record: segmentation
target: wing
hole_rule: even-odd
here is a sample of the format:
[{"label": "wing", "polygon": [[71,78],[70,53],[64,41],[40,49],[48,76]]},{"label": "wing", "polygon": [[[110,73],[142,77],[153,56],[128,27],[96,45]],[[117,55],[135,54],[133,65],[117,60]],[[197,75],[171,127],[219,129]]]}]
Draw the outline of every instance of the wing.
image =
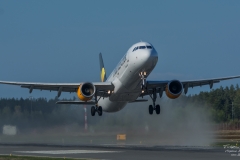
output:
[{"label": "wing", "polygon": [[[54,91],[58,91],[58,96],[62,95],[61,94],[61,92],[76,92],[78,88],[82,82],[78,83],[43,83],[25,82],[18,82],[4,81],[0,81],[0,84],[16,85],[21,87],[24,88],[28,88],[30,93],[34,90],[32,89],[45,90]],[[96,88],[97,92],[97,96],[101,96],[103,95],[108,96],[108,94],[103,94],[103,92],[107,92],[109,90],[114,90],[114,87],[112,83],[110,82],[93,82],[93,84]]]},{"label": "wing", "polygon": [[[193,80],[181,81],[182,84],[184,89],[185,95],[187,92],[189,87],[195,87],[199,86],[208,85],[210,86],[210,90],[212,88],[214,83],[219,83],[220,81],[233,79],[238,78],[240,78],[240,76],[233,76],[229,77],[215,78],[209,79],[205,79]],[[146,93],[142,93],[140,96],[140,97],[146,95],[152,94],[154,88],[155,90],[156,88],[156,92],[162,94],[163,91],[165,90],[166,86],[170,81],[171,80],[168,80],[164,81],[147,81],[147,85],[146,83],[147,89],[148,91]]]}]

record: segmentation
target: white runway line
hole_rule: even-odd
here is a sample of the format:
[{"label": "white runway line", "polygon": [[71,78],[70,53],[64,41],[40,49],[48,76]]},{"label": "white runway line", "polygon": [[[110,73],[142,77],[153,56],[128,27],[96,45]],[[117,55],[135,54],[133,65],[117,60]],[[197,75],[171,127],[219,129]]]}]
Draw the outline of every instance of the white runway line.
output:
[{"label": "white runway line", "polygon": [[16,152],[21,153],[36,154],[86,154],[101,153],[119,153],[123,151],[106,151],[90,150],[53,150],[51,151],[13,151]]}]

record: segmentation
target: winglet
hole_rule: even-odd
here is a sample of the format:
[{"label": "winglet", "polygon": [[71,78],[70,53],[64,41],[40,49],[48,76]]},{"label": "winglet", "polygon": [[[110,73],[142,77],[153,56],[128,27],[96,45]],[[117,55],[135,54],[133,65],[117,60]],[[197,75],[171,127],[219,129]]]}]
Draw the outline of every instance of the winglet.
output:
[{"label": "winglet", "polygon": [[102,55],[100,52],[99,56],[100,68],[100,77],[102,82],[105,82],[106,80],[106,72],[104,66]]}]

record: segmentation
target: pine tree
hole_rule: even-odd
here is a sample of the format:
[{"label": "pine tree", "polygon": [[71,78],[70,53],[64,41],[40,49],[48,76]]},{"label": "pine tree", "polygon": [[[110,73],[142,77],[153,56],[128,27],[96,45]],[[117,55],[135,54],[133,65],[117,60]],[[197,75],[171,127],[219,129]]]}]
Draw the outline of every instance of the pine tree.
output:
[{"label": "pine tree", "polygon": [[239,89],[236,93],[236,97],[235,95],[233,106],[234,104],[234,117],[238,119],[239,121],[240,117],[240,91]]}]

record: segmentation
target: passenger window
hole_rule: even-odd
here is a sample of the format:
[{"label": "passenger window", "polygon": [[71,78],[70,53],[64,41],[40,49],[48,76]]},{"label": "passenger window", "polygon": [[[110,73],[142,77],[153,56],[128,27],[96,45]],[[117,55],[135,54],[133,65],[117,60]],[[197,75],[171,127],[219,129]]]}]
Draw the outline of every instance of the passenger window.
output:
[{"label": "passenger window", "polygon": [[140,46],[139,49],[145,49],[147,47],[145,46]]}]

